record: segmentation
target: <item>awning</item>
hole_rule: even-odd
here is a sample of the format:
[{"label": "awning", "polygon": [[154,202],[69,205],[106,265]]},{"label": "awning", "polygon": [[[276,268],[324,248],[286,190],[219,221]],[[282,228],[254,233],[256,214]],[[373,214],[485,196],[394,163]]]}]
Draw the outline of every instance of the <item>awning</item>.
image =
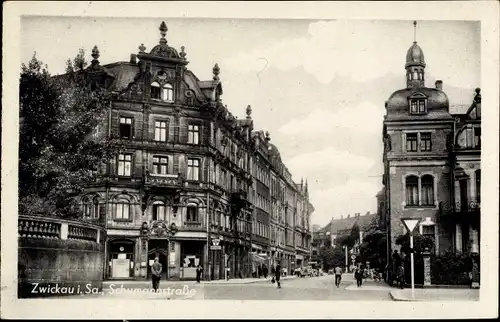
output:
[{"label": "awning", "polygon": [[263,264],[265,264],[269,261],[268,260],[267,254],[258,254],[254,252],[252,252],[251,255],[252,261]]}]

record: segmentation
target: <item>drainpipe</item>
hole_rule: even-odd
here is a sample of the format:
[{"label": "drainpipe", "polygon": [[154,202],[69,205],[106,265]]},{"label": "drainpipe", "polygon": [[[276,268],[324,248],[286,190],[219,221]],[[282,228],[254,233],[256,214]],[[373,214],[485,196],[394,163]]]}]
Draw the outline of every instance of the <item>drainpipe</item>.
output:
[{"label": "drainpipe", "polygon": [[[105,212],[104,225],[105,229],[106,237],[104,241],[104,265],[103,278],[107,280],[109,267],[108,254],[108,236],[107,238],[108,226],[109,202],[109,181],[106,181],[106,185],[105,208]],[[111,136],[112,114],[112,103],[110,100],[109,104],[108,123],[108,138],[112,137]],[[110,175],[110,165],[108,160],[106,167],[106,175]]]},{"label": "drainpipe", "polygon": [[[207,196],[206,213],[207,237],[206,241],[207,245],[206,247],[207,257],[207,269],[208,274],[204,275],[206,280],[210,280],[211,278],[211,265],[212,267],[210,252],[211,233],[210,212],[210,193],[208,189],[207,192]],[[208,169],[207,181],[210,186],[211,180],[211,166],[210,168],[211,163],[209,159],[208,161],[208,165],[207,169]]]}]

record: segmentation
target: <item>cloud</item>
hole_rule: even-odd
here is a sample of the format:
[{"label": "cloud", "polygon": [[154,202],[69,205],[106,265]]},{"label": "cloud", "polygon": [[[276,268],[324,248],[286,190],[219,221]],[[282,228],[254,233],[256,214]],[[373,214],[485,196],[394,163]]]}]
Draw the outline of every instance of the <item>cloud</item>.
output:
[{"label": "cloud", "polygon": [[312,215],[312,222],[323,225],[329,222],[332,217],[338,218],[343,215],[358,213],[364,214],[368,211],[372,212],[376,212],[376,200],[375,195],[381,188],[378,184],[364,181],[357,181],[353,180],[341,185],[334,186],[328,189],[316,189],[312,186],[315,192],[310,198],[315,210]]},{"label": "cloud", "polygon": [[[300,67],[317,78],[321,83],[329,83],[337,77],[347,77],[355,81],[362,82],[382,77],[390,72],[404,75],[404,61],[406,53],[413,41],[413,25],[407,22],[387,21],[337,20],[310,23],[307,37],[287,38],[270,46],[263,46],[252,51],[238,54],[226,60],[225,64],[232,69],[246,72],[263,70],[263,61],[258,58],[266,57],[270,67],[274,67],[284,71]],[[473,68],[480,66],[477,57],[478,48],[477,31],[473,24],[452,25],[441,25],[436,22],[429,22],[419,27],[419,43],[426,54],[428,66],[427,70],[448,82],[463,85],[465,80],[473,83],[479,80],[478,73],[469,73],[470,68],[461,68],[464,63]],[[472,40],[459,39],[461,33],[470,36]],[[438,26],[441,34],[435,34]],[[463,50],[464,44],[470,51]]]},{"label": "cloud", "polygon": [[298,119],[293,119],[279,128],[279,132],[285,135],[312,135],[314,136],[328,134],[338,134],[333,137],[340,138],[344,137],[346,132],[340,133],[338,132],[346,129],[355,130],[362,134],[370,135],[375,134],[380,134],[381,126],[385,112],[384,107],[368,102],[362,102],[354,107],[341,106],[335,109],[318,108],[314,110],[304,118]]}]

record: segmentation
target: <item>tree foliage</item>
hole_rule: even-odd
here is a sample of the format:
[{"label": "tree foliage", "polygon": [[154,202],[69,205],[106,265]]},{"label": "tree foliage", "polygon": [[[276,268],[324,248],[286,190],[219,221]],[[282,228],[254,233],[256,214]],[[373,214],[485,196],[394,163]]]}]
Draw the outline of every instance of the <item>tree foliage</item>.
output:
[{"label": "tree foliage", "polygon": [[385,233],[376,229],[375,231],[371,231],[364,235],[363,241],[360,247],[360,258],[362,262],[370,261],[370,267],[382,270],[385,268],[387,260],[387,238]]},{"label": "tree foliage", "polygon": [[343,247],[346,246],[349,248],[351,248],[356,244],[359,239],[359,235],[360,229],[357,223],[355,223],[351,229],[350,233],[341,235],[336,238],[336,245]]},{"label": "tree foliage", "polygon": [[20,84],[19,201],[20,213],[42,215],[79,216],[78,207],[75,207],[75,196],[81,194],[86,184],[93,181],[97,170],[118,152],[118,147],[114,147],[108,139],[94,135],[97,125],[103,122],[109,105],[106,90],[91,90],[86,81],[84,51],[81,51],[73,61],[68,61],[66,76],[51,77],[46,67],[34,56],[27,66],[21,65]]},{"label": "tree foliage", "polygon": [[[434,246],[434,242],[433,238],[420,235],[421,234],[415,234],[413,240],[414,238],[414,249],[415,253],[421,253],[426,249],[431,250]],[[409,234],[407,233],[396,238],[396,244],[401,246],[401,252],[408,254],[410,253],[410,241]]]},{"label": "tree foliage", "polygon": [[336,247],[322,247],[319,252],[320,257],[323,264],[323,268],[324,270],[328,270],[337,266],[343,266],[345,261],[345,253],[343,249],[344,248]]}]

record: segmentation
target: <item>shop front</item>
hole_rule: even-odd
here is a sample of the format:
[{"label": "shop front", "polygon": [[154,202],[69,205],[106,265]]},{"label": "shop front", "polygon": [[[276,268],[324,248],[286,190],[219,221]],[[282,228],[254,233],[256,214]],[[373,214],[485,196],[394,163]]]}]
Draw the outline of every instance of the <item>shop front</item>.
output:
[{"label": "shop front", "polygon": [[111,279],[128,279],[134,277],[134,269],[135,261],[134,263],[135,249],[135,241],[128,239],[113,239],[108,241],[108,262],[106,276]]}]

